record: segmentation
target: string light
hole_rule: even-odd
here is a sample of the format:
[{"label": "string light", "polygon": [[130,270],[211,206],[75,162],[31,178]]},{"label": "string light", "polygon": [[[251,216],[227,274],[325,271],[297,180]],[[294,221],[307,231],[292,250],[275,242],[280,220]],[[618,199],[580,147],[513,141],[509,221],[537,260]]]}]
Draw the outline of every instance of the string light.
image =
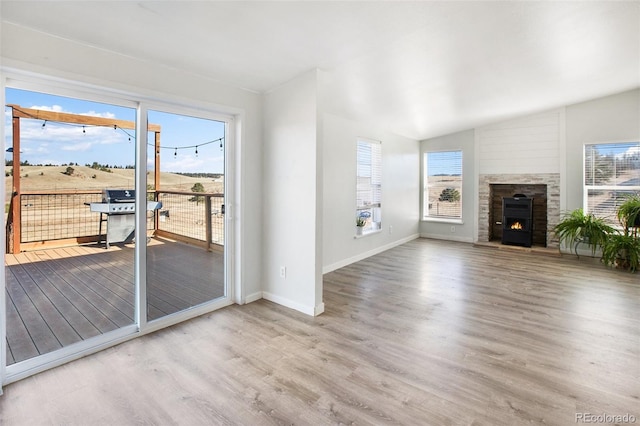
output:
[{"label": "string light", "polygon": [[[211,144],[220,142],[220,146],[222,149],[223,145],[224,137],[221,137],[217,139],[199,143],[197,144],[187,145],[179,147],[171,146],[157,146],[158,150],[161,149],[170,149],[174,150],[174,154],[176,156],[177,150],[190,149],[195,148],[196,154],[198,154],[198,148]],[[152,143],[148,143],[149,146],[156,146]]]},{"label": "string light", "polygon": [[[195,153],[197,157],[199,155],[198,148],[210,144],[218,142],[221,150],[223,150],[223,142],[225,138],[224,136],[217,139],[204,142],[198,144],[179,147],[158,146],[157,154],[159,155],[161,149],[174,149],[174,157],[177,157],[177,151],[180,149],[186,149],[195,148]],[[136,140],[134,136],[126,130],[116,124],[113,124],[114,131],[120,130],[127,135],[129,143],[132,139]],[[53,122],[60,125],[65,125],[75,127],[82,127],[83,134],[86,134],[86,125],[54,121]],[[21,112],[30,118],[34,119],[38,119],[39,117],[33,115],[14,106],[13,108]],[[52,120],[44,120],[41,127],[43,130],[46,126],[46,122]],[[107,126],[93,125],[89,125],[93,127],[105,127]],[[152,143],[148,143],[149,146],[156,146]]]}]

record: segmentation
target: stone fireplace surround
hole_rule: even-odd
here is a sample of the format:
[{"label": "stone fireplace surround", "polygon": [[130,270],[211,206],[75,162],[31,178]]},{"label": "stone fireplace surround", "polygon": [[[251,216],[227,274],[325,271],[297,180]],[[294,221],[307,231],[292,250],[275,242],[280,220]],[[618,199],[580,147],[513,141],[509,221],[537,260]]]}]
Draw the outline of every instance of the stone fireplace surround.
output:
[{"label": "stone fireplace surround", "polygon": [[479,207],[478,242],[488,242],[490,233],[490,196],[492,184],[535,184],[547,186],[547,222],[546,243],[547,247],[558,247],[558,242],[553,233],[553,229],[560,221],[560,173],[549,173],[545,174],[487,174],[479,176]]}]

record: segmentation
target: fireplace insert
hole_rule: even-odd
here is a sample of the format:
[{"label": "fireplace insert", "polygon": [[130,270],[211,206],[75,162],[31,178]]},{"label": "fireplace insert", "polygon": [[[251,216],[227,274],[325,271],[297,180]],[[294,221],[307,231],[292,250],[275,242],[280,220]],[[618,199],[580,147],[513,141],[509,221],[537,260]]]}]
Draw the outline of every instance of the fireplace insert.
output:
[{"label": "fireplace insert", "polygon": [[518,245],[528,247],[532,247],[533,233],[533,198],[529,198],[522,194],[515,194],[512,198],[503,197],[502,244],[513,245]]}]

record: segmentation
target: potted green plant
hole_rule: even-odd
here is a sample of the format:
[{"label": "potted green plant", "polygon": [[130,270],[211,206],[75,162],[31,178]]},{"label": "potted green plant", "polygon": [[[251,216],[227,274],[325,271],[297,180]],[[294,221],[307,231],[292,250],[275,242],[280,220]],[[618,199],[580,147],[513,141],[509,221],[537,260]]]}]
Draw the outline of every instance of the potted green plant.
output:
[{"label": "potted green plant", "polygon": [[640,227],[640,194],[636,194],[627,197],[627,198],[619,207],[617,211],[617,217],[623,227],[625,234],[629,234],[630,233],[637,237]]},{"label": "potted green plant", "polygon": [[364,228],[366,224],[366,220],[364,217],[358,216],[356,218],[356,235],[362,235],[363,233],[363,228]]},{"label": "potted green plant", "polygon": [[602,256],[602,260],[606,265],[613,266],[623,269],[627,269],[631,272],[636,272],[640,266],[640,239],[633,235],[618,232],[609,236],[603,247]]},{"label": "potted green plant", "polygon": [[564,214],[562,219],[554,228],[554,232],[561,243],[573,250],[578,258],[578,247],[581,242],[591,247],[592,255],[595,255],[597,248],[603,246],[609,236],[617,231],[603,219],[597,217],[592,214],[584,214],[584,210],[580,208]]},{"label": "potted green plant", "polygon": [[638,270],[640,266],[640,195],[631,195],[618,207],[617,216],[623,230],[610,234],[603,246],[603,251],[602,260],[605,264],[634,272]]}]

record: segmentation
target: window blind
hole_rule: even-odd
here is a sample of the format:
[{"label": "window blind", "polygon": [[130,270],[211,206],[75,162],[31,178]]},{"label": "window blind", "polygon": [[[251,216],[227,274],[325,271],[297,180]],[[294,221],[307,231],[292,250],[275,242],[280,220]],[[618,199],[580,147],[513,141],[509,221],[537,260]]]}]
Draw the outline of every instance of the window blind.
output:
[{"label": "window blind", "polygon": [[617,143],[585,144],[584,149],[584,208],[586,213],[590,213],[602,218],[613,224],[617,225],[616,213],[619,206],[629,195],[640,194],[640,142],[625,142]]},{"label": "window blind", "polygon": [[463,180],[462,171],[462,151],[458,150],[456,151],[449,151],[427,152],[424,156],[424,161],[423,216],[426,218],[430,217],[435,218],[462,218],[462,184]]},{"label": "window blind", "polygon": [[357,158],[356,176],[357,180],[356,187],[356,216],[366,219],[365,231],[380,229],[381,219],[382,187],[382,149],[380,142],[374,141],[358,140],[356,156]]}]

